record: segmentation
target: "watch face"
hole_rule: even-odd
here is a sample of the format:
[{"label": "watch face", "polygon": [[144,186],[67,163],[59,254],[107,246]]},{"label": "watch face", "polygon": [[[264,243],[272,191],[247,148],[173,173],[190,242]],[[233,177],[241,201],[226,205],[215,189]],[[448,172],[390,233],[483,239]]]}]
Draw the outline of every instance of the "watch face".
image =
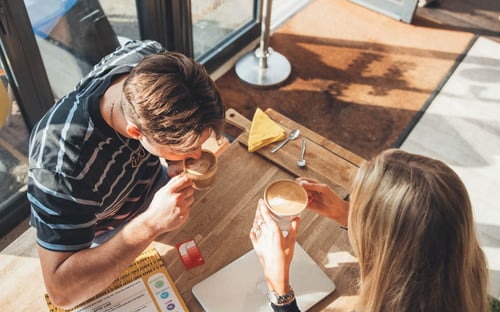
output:
[{"label": "watch face", "polygon": [[270,293],[269,291],[268,297],[270,302],[274,304],[278,304],[279,295],[273,291],[271,291]]}]

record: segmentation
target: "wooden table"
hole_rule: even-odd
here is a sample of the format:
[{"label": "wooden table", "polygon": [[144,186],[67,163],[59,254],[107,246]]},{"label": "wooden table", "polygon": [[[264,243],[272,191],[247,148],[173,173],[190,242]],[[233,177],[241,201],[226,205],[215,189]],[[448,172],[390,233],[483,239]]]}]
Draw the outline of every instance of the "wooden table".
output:
[{"label": "wooden table", "polygon": [[[300,152],[301,140],[291,141],[275,154],[268,153],[274,144],[250,154],[245,145],[249,137],[246,131],[219,156],[219,168],[215,184],[210,190],[197,192],[190,218],[181,229],[160,237],[152,244],[159,252],[169,272],[187,305],[191,311],[202,311],[201,307],[191,292],[192,286],[241,256],[253,248],[248,236],[252,224],[258,199],[262,197],[265,186],[273,180],[285,178],[292,179],[298,176],[314,177],[330,185],[344,197],[347,193],[350,177],[359,165],[361,158],[272,110],[265,112],[286,129],[299,128],[303,137],[308,140],[306,155],[308,165],[305,169],[297,167],[295,162]],[[346,232],[340,229],[335,222],[305,210],[302,217],[297,239],[299,243],[336,284],[336,290],[310,311],[352,311],[352,302],[357,295],[356,284],[359,273],[357,262],[352,253]],[[31,227],[0,253],[0,304],[5,311],[47,311],[44,298],[45,290],[36,251],[35,232]],[[185,270],[174,245],[190,239],[195,239],[205,260],[205,264],[189,270]]]},{"label": "wooden table", "polygon": [[[267,114],[289,131],[293,128],[300,128],[302,136],[308,140],[306,156],[308,166],[300,169],[296,164],[300,151],[301,140],[291,141],[273,155],[269,152],[274,144],[264,148],[255,153],[249,153],[245,145],[249,137],[246,131],[219,156],[219,167],[215,184],[211,189],[196,194],[196,201],[192,209],[190,219],[182,229],[160,237],[154,245],[160,253],[176,285],[191,311],[203,311],[191,291],[191,287],[252,249],[249,235],[259,198],[262,198],[265,186],[276,179],[294,179],[298,176],[314,177],[330,185],[341,194],[346,195],[351,175],[357,168],[362,159],[346,150],[274,111],[266,110]],[[336,222],[307,211],[302,216],[297,239],[299,243],[336,284],[336,290],[310,311],[352,311],[352,300],[357,296],[356,283],[359,275],[357,261],[352,255],[346,231],[340,229]],[[175,249],[175,244],[194,238],[205,260],[205,264],[187,271],[180,260]]]}]

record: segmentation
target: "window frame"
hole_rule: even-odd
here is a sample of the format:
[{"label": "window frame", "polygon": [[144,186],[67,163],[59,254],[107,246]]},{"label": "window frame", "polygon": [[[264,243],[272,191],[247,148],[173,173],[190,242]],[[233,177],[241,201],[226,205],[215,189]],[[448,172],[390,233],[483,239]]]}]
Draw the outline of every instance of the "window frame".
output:
[{"label": "window frame", "polygon": [[[167,50],[180,52],[190,57],[194,58],[193,45],[193,37],[191,11],[191,0],[172,0],[168,1],[158,0],[136,0],[139,23],[139,27],[141,38],[155,40],[161,43]],[[259,0],[254,0],[253,20],[240,28],[234,32],[217,46],[195,60],[206,66],[208,72],[212,73],[249,44],[259,38],[261,30]]]}]

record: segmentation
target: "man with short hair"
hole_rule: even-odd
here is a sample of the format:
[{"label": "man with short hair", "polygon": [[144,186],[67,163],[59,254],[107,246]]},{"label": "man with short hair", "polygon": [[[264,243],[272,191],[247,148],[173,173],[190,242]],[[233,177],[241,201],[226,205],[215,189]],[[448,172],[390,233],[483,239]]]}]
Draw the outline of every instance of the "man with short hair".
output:
[{"label": "man with short hair", "polygon": [[[224,124],[224,106],[214,83],[201,65],[179,53],[165,51],[159,43],[152,41],[131,41],[104,58],[69,94],[57,101],[33,129],[30,140],[29,186],[28,197],[31,204],[30,224],[37,229],[38,250],[47,292],[56,306],[72,307],[92,297],[110,285],[145,248],[159,235],[176,229],[186,222],[194,199],[192,185],[176,161],[200,157],[202,144],[213,134],[220,138]],[[164,158],[169,164],[165,171],[159,158]]]}]

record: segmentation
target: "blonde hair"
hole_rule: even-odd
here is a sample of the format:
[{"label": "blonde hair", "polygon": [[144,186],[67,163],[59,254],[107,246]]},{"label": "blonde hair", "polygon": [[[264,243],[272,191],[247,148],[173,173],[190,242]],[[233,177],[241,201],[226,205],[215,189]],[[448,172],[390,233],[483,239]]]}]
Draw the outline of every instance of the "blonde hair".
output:
[{"label": "blonde hair", "polygon": [[445,312],[470,311],[485,312],[489,310],[487,298],[487,270],[485,257],[478,243],[475,230],[471,205],[465,186],[455,172],[442,162],[391,148],[362,165],[355,176],[350,197],[349,237],[360,264],[360,284],[359,311],[434,311]]}]

